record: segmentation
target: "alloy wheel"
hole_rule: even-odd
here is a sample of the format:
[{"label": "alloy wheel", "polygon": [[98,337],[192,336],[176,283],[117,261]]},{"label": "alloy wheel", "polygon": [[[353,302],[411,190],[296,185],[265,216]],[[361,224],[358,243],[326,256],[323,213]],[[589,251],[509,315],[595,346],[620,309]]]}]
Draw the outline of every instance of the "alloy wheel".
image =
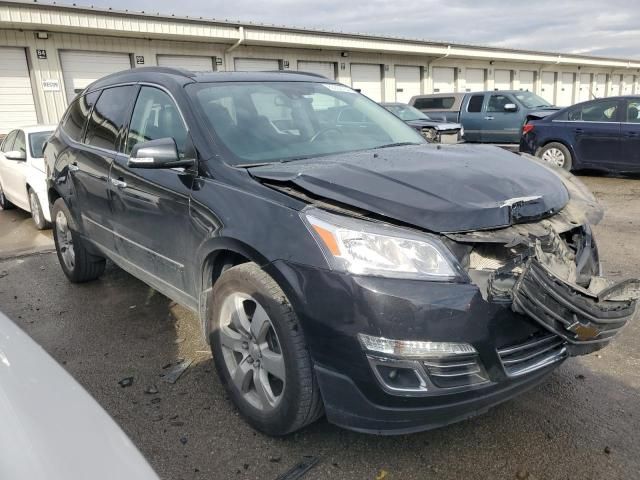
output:
[{"label": "alloy wheel", "polygon": [[547,162],[555,165],[562,168],[566,162],[565,155],[559,148],[552,147],[543,152],[541,158]]},{"label": "alloy wheel", "polygon": [[68,225],[67,218],[63,211],[58,211],[55,219],[56,227],[56,232],[55,232],[58,243],[58,247],[65,265],[70,272],[75,268],[75,254],[71,230]]},{"label": "alloy wheel", "polygon": [[286,367],[278,336],[267,313],[257,300],[249,295],[237,292],[226,297],[221,307],[220,330],[219,334],[224,360],[232,382],[246,402],[260,411],[268,411],[277,407],[283,397],[286,381]]}]

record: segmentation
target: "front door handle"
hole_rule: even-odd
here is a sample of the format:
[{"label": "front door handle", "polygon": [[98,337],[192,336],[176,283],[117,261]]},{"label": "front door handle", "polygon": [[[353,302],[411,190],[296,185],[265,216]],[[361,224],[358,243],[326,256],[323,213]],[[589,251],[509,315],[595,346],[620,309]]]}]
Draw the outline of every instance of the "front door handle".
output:
[{"label": "front door handle", "polygon": [[79,170],[79,168],[77,164],[75,163],[73,163],[68,165],[68,170],[72,172],[80,171]]},{"label": "front door handle", "polygon": [[122,189],[127,187],[127,183],[125,181],[118,179],[111,178],[111,184],[120,189]]},{"label": "front door handle", "polygon": [[639,136],[639,133],[634,131],[628,131],[626,136],[629,137],[634,138]]},{"label": "front door handle", "polygon": [[487,120],[494,120],[494,117],[492,116],[485,116],[484,119]]},{"label": "front door handle", "polygon": [[575,128],[574,131],[577,135],[580,135],[585,132],[584,131],[582,128]]}]

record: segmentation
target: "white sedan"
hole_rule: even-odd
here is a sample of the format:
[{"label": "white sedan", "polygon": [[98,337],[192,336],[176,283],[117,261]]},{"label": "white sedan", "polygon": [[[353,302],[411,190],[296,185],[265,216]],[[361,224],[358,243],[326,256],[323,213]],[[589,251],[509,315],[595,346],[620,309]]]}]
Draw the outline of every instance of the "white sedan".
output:
[{"label": "white sedan", "polygon": [[51,221],[46,182],[46,172],[43,154],[43,145],[57,127],[50,125],[42,125],[13,130],[4,139],[0,147],[0,211],[16,206],[31,213],[37,228],[41,230],[49,227]]}]

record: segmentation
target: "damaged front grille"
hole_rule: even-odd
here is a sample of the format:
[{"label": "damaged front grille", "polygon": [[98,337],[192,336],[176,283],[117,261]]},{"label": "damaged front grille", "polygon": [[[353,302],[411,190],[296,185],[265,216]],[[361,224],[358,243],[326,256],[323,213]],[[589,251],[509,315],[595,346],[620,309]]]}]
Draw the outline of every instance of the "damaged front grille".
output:
[{"label": "damaged front grille", "polygon": [[548,334],[531,338],[523,343],[502,348],[497,351],[499,357],[505,372],[509,377],[515,377],[527,374],[564,360],[568,355],[565,340],[554,334]]}]

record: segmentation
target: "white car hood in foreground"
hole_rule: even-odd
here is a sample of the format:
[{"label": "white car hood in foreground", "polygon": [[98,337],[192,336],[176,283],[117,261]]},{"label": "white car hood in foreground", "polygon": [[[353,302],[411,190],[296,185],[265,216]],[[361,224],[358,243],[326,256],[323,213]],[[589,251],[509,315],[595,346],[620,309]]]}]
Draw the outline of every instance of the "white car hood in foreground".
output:
[{"label": "white car hood in foreground", "polygon": [[5,480],[96,480],[117,479],[158,480],[157,476],[127,436],[89,394],[35,342],[0,312],[0,479]]}]

